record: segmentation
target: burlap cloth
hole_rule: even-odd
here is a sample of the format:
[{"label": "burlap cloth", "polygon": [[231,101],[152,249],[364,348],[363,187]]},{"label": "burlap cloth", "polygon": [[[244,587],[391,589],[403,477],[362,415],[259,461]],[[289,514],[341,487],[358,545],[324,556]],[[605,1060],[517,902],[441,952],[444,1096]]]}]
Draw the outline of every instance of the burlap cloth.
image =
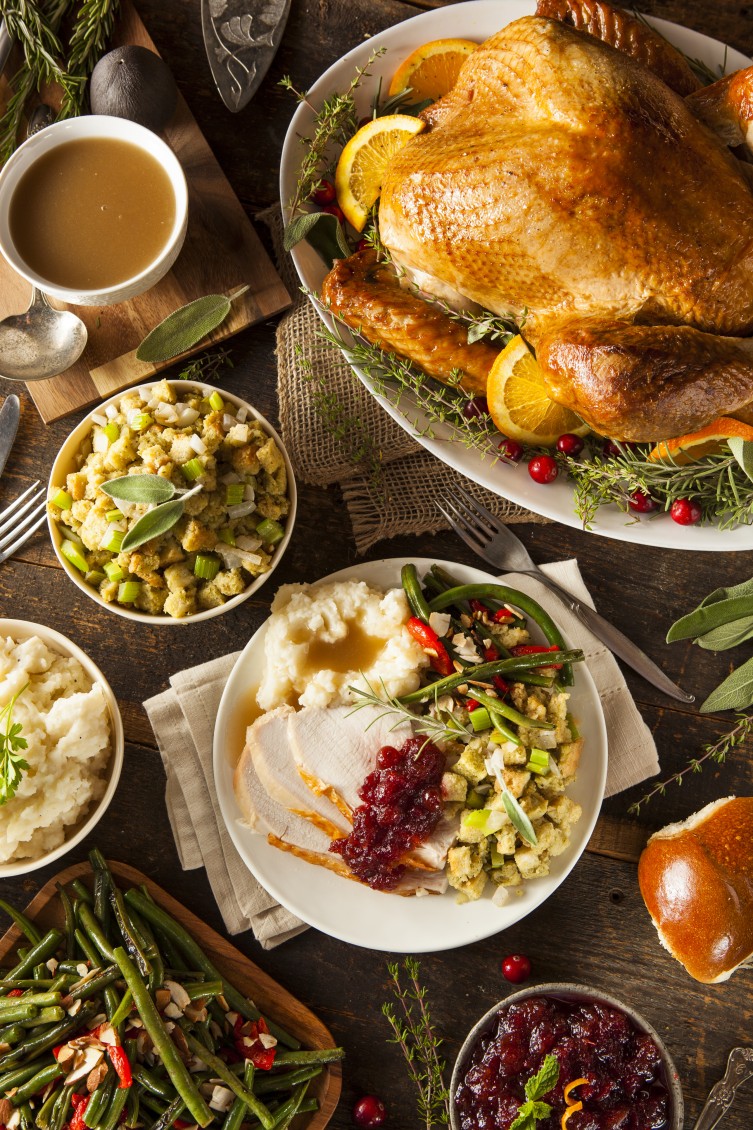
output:
[{"label": "burlap cloth", "polygon": [[[183,870],[204,867],[229,934],[251,929],[263,948],[272,948],[307,928],[296,916],[275,901],[249,871],[232,843],[219,808],[212,765],[212,744],[214,724],[222,692],[238,653],[234,653],[171,676],[169,690],[147,701],[144,705],[154,731],[167,775],[166,804]],[[552,592],[533,579],[510,574],[502,580],[527,591],[555,617],[570,645],[582,649],[601,701],[606,726],[609,755],[606,796],[618,793],[659,772],[657,753],[651,733],[638,712],[614,657]],[[574,559],[542,566],[544,572],[583,602],[594,605]],[[584,765],[587,772],[590,734],[585,733]]]},{"label": "burlap cloth", "polygon": [[[462,485],[506,523],[550,521],[480,487],[437,460],[393,420],[359,380],[337,349],[320,339],[321,321],[309,299],[303,294],[291,258],[282,248],[282,221],[279,205],[257,214],[270,231],[281,275],[293,299],[293,307],[280,321],[277,332],[278,389],[281,433],[298,479],[319,487],[339,483],[352,523],[356,547],[361,554],[382,539],[404,534],[421,534],[449,527],[433,503],[439,481],[446,488]],[[378,469],[373,466],[373,453],[378,460]]]}]

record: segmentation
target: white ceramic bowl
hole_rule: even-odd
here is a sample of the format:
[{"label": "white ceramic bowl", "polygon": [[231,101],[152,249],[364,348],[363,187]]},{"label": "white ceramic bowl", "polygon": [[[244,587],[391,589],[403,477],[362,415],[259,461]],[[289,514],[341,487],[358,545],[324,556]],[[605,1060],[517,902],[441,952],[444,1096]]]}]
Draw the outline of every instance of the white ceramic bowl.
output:
[{"label": "white ceramic bowl", "polygon": [[63,655],[72,657],[80,663],[93,683],[97,683],[102,687],[110,718],[111,742],[111,754],[107,774],[107,784],[104,794],[79,823],[74,826],[60,846],[40,857],[0,865],[0,880],[25,874],[48,865],[67,853],[85,838],[100,820],[109,806],[117,787],[124,761],[124,732],[119,708],[111,687],[100,670],[83,650],[61,633],[37,623],[22,620],[0,619],[0,636],[20,641],[37,635],[51,649]]},{"label": "white ceramic bowl", "polygon": [[[153,615],[133,610],[116,602],[106,602],[93,587],[85,582],[80,572],[62,555],[61,546],[63,538],[57,524],[48,513],[48,525],[53,548],[67,575],[79,589],[103,608],[128,619],[152,625],[186,625],[209,619],[233,609],[246,600],[269,579],[284,554],[293,531],[297,506],[297,492],[292,464],[280,437],[270,423],[250,404],[224,389],[217,389],[203,382],[181,380],[176,382],[181,391],[207,389],[209,393],[217,391],[223,399],[238,408],[245,408],[249,416],[261,422],[267,434],[274,439],[283,456],[287,473],[290,510],[287,517],[284,536],[275,549],[270,568],[250,584],[247,588],[218,607],[203,610],[190,616],[178,618],[167,615]],[[74,459],[83,446],[92,428],[92,415],[104,413],[109,404],[117,405],[124,395],[131,392],[140,392],[158,383],[156,380],[122,391],[100,404],[82,420],[66,439],[54,461],[50,475],[48,497],[52,498],[60,489],[64,489],[67,475],[77,469]]]},{"label": "white ceramic bowl", "polygon": [[[103,115],[89,115],[54,123],[26,140],[7,162],[0,174],[0,250],[12,268],[20,275],[48,295],[72,305],[109,305],[125,301],[150,289],[168,272],[181,250],[186,235],[188,212],[188,192],[185,176],[179,161],[167,144],[150,130],[126,119]],[[139,274],[114,286],[85,292],[55,284],[32,271],[15,248],[9,225],[10,204],[19,181],[39,157],[57,147],[83,138],[101,138],[118,140],[136,145],[157,160],[170,179],[175,198],[175,218],[171,232],[159,255]],[[52,198],[49,207],[55,207]]]}]

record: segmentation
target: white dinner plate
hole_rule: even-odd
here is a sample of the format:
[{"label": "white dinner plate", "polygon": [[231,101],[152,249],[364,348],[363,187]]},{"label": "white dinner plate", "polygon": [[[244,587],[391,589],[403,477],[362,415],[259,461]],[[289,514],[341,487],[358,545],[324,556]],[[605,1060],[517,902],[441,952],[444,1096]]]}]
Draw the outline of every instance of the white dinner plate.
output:
[{"label": "white dinner plate", "polygon": [[[359,114],[370,113],[371,100],[381,77],[384,90],[398,64],[419,45],[438,38],[459,37],[482,41],[513,20],[534,13],[536,0],[472,0],[425,12],[381,32],[354,48],[329,68],[308,92],[307,100],[299,105],[287,132],[282,153],[280,179],[281,200],[284,210],[293,195],[303,151],[299,138],[311,136],[314,111],[332,92],[346,90],[357,68],[365,64],[374,50],[383,47],[384,53],[370,67],[370,78],[364,79],[355,97]],[[572,485],[563,477],[548,485],[534,484],[524,463],[511,468],[449,439],[442,425],[432,425],[433,437],[425,433],[430,420],[403,394],[398,405],[375,392],[366,373],[355,367],[355,372],[384,408],[414,438],[443,462],[491,491],[544,516],[580,529],[581,521],[574,513]],[[624,515],[615,505],[601,508],[591,527],[594,533],[621,540],[662,547],[708,551],[753,549],[753,526],[720,532],[716,526],[679,526],[666,513],[650,518]],[[716,74],[749,66],[751,61],[738,51],[697,32],[663,20],[651,19],[651,23],[687,56],[704,61]],[[318,293],[327,268],[311,245],[302,241],[293,249],[292,256],[301,281],[310,292]],[[328,317],[317,307],[325,322]]]},{"label": "white dinner plate", "polygon": [[[244,823],[233,790],[233,770],[239,751],[231,748],[243,732],[238,713],[247,711],[250,688],[258,687],[263,672],[265,624],[248,643],[234,667],[223,694],[216,721],[213,752],[215,784],[221,812],[232,841],[251,872],[274,897],[298,917],[327,934],[350,943],[377,950],[412,953],[446,950],[474,942],[507,928],[534,910],[561,885],[584,851],[598,817],[606,780],[607,736],[599,697],[592,679],[584,664],[577,664],[569,706],[586,741],[579,776],[567,793],[584,808],[565,853],[552,860],[550,875],[528,882],[514,893],[505,907],[494,906],[488,894],[475,902],[456,905],[454,890],[440,896],[414,898],[375,891],[271,846]],[[400,570],[406,559],[388,559],[362,564],[333,573],[319,583],[340,579],[358,579],[382,589],[400,586]],[[439,562],[463,584],[497,580],[483,571],[455,563]],[[435,563],[431,558],[412,558],[421,576]]]}]

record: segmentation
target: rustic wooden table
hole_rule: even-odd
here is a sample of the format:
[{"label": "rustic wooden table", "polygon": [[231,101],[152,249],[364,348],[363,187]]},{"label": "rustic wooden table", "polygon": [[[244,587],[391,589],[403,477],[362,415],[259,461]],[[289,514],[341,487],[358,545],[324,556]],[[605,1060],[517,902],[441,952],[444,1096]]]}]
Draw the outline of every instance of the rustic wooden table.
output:
[{"label": "rustic wooden table", "polygon": [[[612,991],[639,1009],[664,1036],[680,1070],[690,1127],[733,1046],[752,1042],[751,972],[739,972],[729,984],[698,986],[660,946],[636,885],[636,858],[649,830],[686,815],[719,796],[752,792],[751,749],[741,747],[721,766],[707,764],[702,774],[656,798],[635,822],[626,811],[641,789],[609,800],[587,851],[570,877],[547,903],[510,931],[466,948],[425,957],[422,970],[449,1061],[472,1023],[509,989],[500,972],[500,959],[512,952],[528,953],[538,981],[579,981]],[[165,812],[163,770],[140,702],[165,687],[171,672],[242,646],[266,616],[274,587],[283,582],[315,579],[356,559],[349,523],[336,491],[302,487],[296,533],[273,582],[236,612],[194,627],[160,631],[103,614],[65,579],[41,533],[0,570],[1,613],[38,621],[72,636],[104,670],[121,703],[127,735],[125,770],[112,807],[96,831],[96,842],[109,856],[138,866],[216,928],[223,926],[203,872],[182,873]],[[302,88],[361,39],[435,4],[430,0],[294,0],[282,47],[258,95],[237,117],[224,109],[211,81],[202,45],[198,1],[136,0],[139,11],[229,178],[250,213],[276,200],[280,148],[294,104],[277,83],[288,72]],[[555,524],[517,527],[538,563],[575,555],[601,611],[635,640],[701,701],[738,658],[735,652],[716,655],[681,643],[668,648],[663,641],[668,625],[714,587],[739,582],[753,573],[753,554],[725,554],[721,535],[718,553],[680,553],[609,541]],[[418,1127],[413,1094],[397,1048],[389,1044],[380,1007],[387,994],[386,954],[353,948],[311,930],[272,952],[263,952],[250,934],[234,939],[243,950],[319,1014],[347,1050],[343,1098],[331,1126],[348,1128],[353,1100],[363,1092],[379,1092],[390,1109],[390,1127]],[[656,740],[665,774],[676,770],[730,724],[729,717],[708,717],[670,702],[628,671],[627,682]],[[742,0],[641,0],[643,10],[686,24],[753,55],[753,9]],[[0,487],[0,507],[36,478],[44,479],[73,419],[45,428],[26,395],[20,433]],[[246,331],[233,342],[235,366],[226,383],[273,419],[276,415],[274,324]],[[402,537],[376,547],[369,557],[424,554],[477,563],[456,536]],[[724,1125],[731,1130],[749,1130],[753,1122],[753,1086],[747,1085]],[[55,868],[2,884],[3,895],[24,903]],[[65,860],[83,858],[89,842]]]}]

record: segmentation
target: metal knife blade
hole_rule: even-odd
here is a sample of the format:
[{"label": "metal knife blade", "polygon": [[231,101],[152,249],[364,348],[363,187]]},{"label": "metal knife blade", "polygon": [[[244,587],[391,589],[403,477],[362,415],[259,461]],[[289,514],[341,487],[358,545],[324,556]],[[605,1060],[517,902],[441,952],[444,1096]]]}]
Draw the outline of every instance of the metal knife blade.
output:
[{"label": "metal knife blade", "polygon": [[218,90],[227,108],[234,112],[241,110],[249,101],[260,85],[277,50],[287,21],[291,0],[202,0],[201,5],[203,36],[212,75]]},{"label": "metal knife blade", "polygon": [[0,474],[2,473],[16,436],[20,419],[20,400],[15,394],[9,394],[6,398],[0,411]]}]

